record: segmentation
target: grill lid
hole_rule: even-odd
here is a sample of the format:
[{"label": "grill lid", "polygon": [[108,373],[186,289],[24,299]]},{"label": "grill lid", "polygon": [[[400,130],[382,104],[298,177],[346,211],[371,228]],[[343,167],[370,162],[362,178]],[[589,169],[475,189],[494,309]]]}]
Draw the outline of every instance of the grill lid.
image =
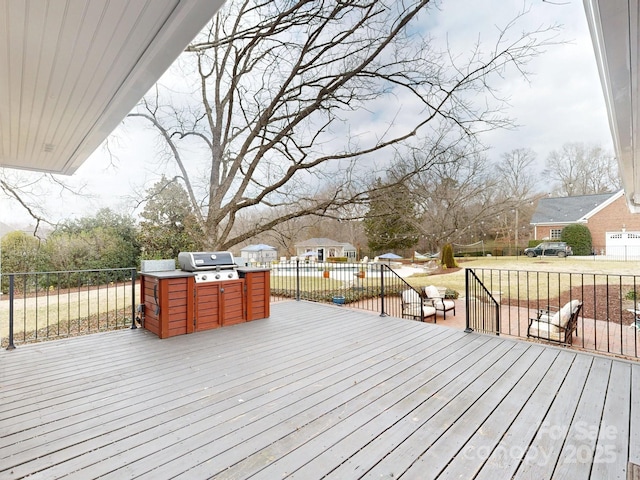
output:
[{"label": "grill lid", "polygon": [[237,267],[235,263],[231,252],[225,251],[219,252],[180,252],[178,256],[178,261],[181,269],[189,272],[205,270],[230,269]]}]

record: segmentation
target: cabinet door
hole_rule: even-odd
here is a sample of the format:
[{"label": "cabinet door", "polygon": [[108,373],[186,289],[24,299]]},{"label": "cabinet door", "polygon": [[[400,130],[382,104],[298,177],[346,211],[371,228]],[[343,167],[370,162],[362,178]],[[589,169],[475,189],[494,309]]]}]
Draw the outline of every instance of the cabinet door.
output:
[{"label": "cabinet door", "polygon": [[146,276],[142,276],[141,285],[141,295],[145,310],[144,321],[144,328],[161,337],[160,311],[159,284],[159,280],[156,278]]},{"label": "cabinet door", "polygon": [[189,333],[187,325],[188,319],[188,296],[190,291],[188,287],[188,283],[189,279],[185,277],[161,280],[161,320],[163,332],[162,338]]},{"label": "cabinet door", "polygon": [[266,318],[270,316],[270,271],[258,271],[256,272],[247,272],[244,277],[246,284],[246,317],[247,321]]},{"label": "cabinet door", "polygon": [[220,317],[220,283],[207,283],[203,284],[196,284],[195,289],[195,323],[194,327],[196,331],[212,329],[221,326]]},{"label": "cabinet door", "polygon": [[144,327],[162,338],[188,333],[189,309],[189,283],[190,279],[186,277],[166,278],[160,279],[144,275],[142,285],[142,297],[145,309]]},{"label": "cabinet door", "polygon": [[223,326],[245,322],[244,292],[244,279],[220,283],[221,312],[222,324]]}]

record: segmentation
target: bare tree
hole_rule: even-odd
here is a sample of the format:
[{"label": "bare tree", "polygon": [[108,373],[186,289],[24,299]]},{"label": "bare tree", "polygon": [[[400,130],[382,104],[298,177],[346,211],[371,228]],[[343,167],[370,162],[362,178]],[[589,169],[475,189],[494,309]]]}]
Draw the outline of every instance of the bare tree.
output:
[{"label": "bare tree", "polygon": [[496,238],[506,239],[510,242],[512,237],[517,245],[531,232],[530,222],[536,202],[540,195],[540,181],[545,181],[546,177],[540,175],[541,168],[537,166],[537,157],[533,150],[526,148],[518,148],[505,153],[501,156],[501,160],[497,164],[498,186],[495,207],[495,221],[491,224],[496,233]]},{"label": "bare tree", "polygon": [[[368,180],[389,165],[393,149],[401,149],[419,136],[432,138],[432,143],[456,142],[479,131],[510,125],[501,111],[503,104],[491,87],[492,78],[503,75],[508,66],[524,72],[526,63],[551,36],[551,27],[512,36],[512,23],[500,32],[492,47],[476,44],[464,59],[452,52],[438,52],[428,37],[421,35],[421,26],[432,12],[434,1],[355,0],[332,2],[242,0],[228,3],[182,58],[182,93],[176,84],[147,96],[131,116],[145,119],[157,130],[167,147],[166,154],[176,165],[176,173],[184,184],[210,248],[228,248],[291,219],[311,215],[341,218],[343,206],[366,201]],[[261,205],[287,212],[276,218],[268,216],[241,231],[236,225],[242,211]],[[425,170],[431,159],[427,159],[407,176]],[[491,101],[478,101],[478,94],[490,94]]]},{"label": "bare tree", "polygon": [[[419,208],[421,216],[420,227],[421,233],[431,249],[435,249],[445,242],[459,242],[466,241],[472,236],[479,236],[484,233],[482,229],[485,221],[489,230],[489,223],[495,216],[495,201],[497,181],[483,152],[475,142],[464,145],[459,145],[433,157],[439,159],[424,171],[412,175],[410,181],[412,195]],[[415,155],[424,154],[420,150]]]},{"label": "bare tree", "polygon": [[[501,160],[497,163],[497,171],[499,178],[499,187],[502,194],[502,199],[512,204],[516,204],[528,201],[536,195],[538,188],[539,179],[536,168],[536,154],[531,149],[519,148],[505,153],[501,156]],[[507,208],[511,208],[510,204]]]},{"label": "bare tree", "polygon": [[568,143],[563,145],[560,151],[554,151],[549,154],[547,161],[547,168],[546,175],[557,184],[552,193],[560,196],[568,196],[598,194],[619,190],[621,186],[615,159],[612,155],[604,151],[600,146],[581,143]]},{"label": "bare tree", "polygon": [[51,212],[47,211],[47,200],[53,196],[67,194],[79,196],[84,196],[83,187],[73,187],[67,182],[53,175],[30,172],[23,172],[11,169],[0,168],[0,197],[4,197],[5,201],[10,204],[13,212],[20,212],[24,214],[34,222],[33,231],[34,236],[39,236],[41,228],[45,225],[54,226],[55,222],[50,218]]}]

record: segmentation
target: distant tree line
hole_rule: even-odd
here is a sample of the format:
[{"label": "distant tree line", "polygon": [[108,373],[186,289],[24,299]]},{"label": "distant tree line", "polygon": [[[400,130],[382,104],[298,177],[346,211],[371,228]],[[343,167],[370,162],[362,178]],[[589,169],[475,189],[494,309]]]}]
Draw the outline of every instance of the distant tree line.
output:
[{"label": "distant tree line", "polygon": [[[537,197],[546,193],[585,194],[612,187],[611,157],[600,150],[571,143],[544,162],[536,162],[534,151],[522,148],[491,159],[477,137],[490,130],[515,126],[507,114],[508,103],[496,88],[510,71],[524,75],[530,61],[555,44],[559,25],[521,26],[527,12],[516,7],[511,20],[477,36],[484,41],[456,47],[456,42],[441,42],[423,27],[438,23],[438,2],[413,0],[406,2],[353,0],[348,2],[227,2],[170,69],[179,75],[165,75],[129,115],[127,122],[144,124],[158,137],[156,155],[148,167],[157,171],[157,183],[150,189],[140,188],[139,206],[145,205],[139,221],[104,210],[89,218],[63,223],[44,240],[15,238],[15,248],[4,248],[2,271],[137,266],[141,258],[175,258],[180,250],[233,250],[249,243],[271,243],[285,255],[293,254],[295,242],[312,237],[329,237],[354,244],[362,256],[392,250],[437,252],[445,243],[468,243],[485,238],[513,245],[524,238]],[[31,207],[47,196],[21,178],[6,177],[0,170],[0,194],[26,208],[37,225],[45,221],[41,209]],[[56,179],[51,179],[55,188],[66,188]]]},{"label": "distant tree line", "polygon": [[[538,161],[534,150],[521,148],[504,153],[498,160],[490,160],[482,146],[472,142],[462,143],[442,153],[422,172],[410,174],[415,163],[419,163],[429,145],[417,150],[411,155],[397,159],[384,178],[378,178],[372,191],[377,192],[369,196],[363,222],[369,249],[375,252],[398,249],[414,249],[424,252],[437,252],[446,243],[469,244],[482,241],[511,247],[514,251],[532,238],[531,218],[540,198],[550,196],[564,197],[615,192],[621,188],[615,158],[600,147],[576,143],[565,144],[560,150],[551,152],[545,162]],[[402,188],[397,187],[402,179]]]},{"label": "distant tree line", "polygon": [[[358,248],[360,257],[392,251],[410,256],[414,249],[423,252],[439,252],[444,244],[468,244],[480,239],[515,246],[515,239],[521,247],[530,239],[530,220],[538,198],[555,193],[559,196],[601,193],[619,189],[615,175],[602,176],[597,183],[581,177],[595,175],[586,165],[597,164],[600,169],[609,173],[616,170],[614,159],[595,147],[569,144],[559,153],[551,153],[546,165],[541,166],[530,149],[518,149],[504,154],[498,162],[490,162],[473,144],[443,152],[425,171],[418,174],[403,167],[404,163],[423,160],[408,158],[397,159],[386,175],[373,180],[366,199],[343,209],[340,217],[294,217],[284,222],[276,222],[270,231],[264,232],[259,227],[247,240],[232,247],[237,255],[239,247],[251,243],[270,243],[284,255],[293,255],[295,243],[313,237],[327,237],[351,243]],[[62,271],[92,269],[138,268],[142,259],[176,259],[180,251],[200,251],[206,249],[206,240],[185,189],[177,179],[163,177],[146,191],[139,219],[107,209],[100,210],[94,215],[61,223],[43,240],[18,230],[2,237],[1,273],[36,271]],[[263,222],[288,213],[280,208],[261,209],[236,221],[239,230],[250,231],[257,215]]]},{"label": "distant tree line", "polygon": [[45,239],[40,239],[21,231],[10,232],[2,238],[2,273],[33,272],[45,272],[132,267],[136,267],[139,263],[141,247],[138,238],[138,230],[133,218],[115,213],[108,209],[102,209],[94,216],[66,222],[61,224]]}]

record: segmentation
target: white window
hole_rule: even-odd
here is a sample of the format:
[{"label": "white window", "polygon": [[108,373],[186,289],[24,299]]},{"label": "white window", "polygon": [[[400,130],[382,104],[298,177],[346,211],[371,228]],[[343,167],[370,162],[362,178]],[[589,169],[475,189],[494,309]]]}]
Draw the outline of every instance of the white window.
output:
[{"label": "white window", "polygon": [[561,237],[561,235],[562,229],[550,229],[550,239],[560,239]]}]

